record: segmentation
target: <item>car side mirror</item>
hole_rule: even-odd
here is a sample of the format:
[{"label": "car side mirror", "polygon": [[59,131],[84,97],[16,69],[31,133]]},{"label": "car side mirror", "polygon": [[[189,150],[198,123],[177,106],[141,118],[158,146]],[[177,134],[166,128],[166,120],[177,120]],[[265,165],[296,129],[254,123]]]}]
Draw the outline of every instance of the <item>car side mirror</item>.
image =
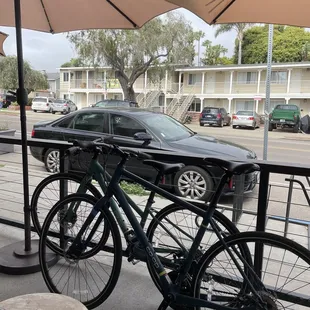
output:
[{"label": "car side mirror", "polygon": [[138,141],[144,141],[143,146],[146,145],[148,145],[152,139],[152,136],[149,134],[145,132],[138,132],[134,134],[134,139]]}]

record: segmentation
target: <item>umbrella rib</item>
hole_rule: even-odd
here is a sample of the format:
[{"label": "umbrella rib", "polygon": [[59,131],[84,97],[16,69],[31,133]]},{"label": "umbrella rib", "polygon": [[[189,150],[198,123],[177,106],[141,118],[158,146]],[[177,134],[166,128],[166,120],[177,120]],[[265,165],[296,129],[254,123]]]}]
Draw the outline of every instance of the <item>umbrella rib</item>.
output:
[{"label": "umbrella rib", "polygon": [[54,31],[52,27],[48,16],[46,11],[45,6],[43,2],[43,0],[40,0],[45,16],[47,21],[50,28],[50,31],[53,35]]},{"label": "umbrella rib", "polygon": [[212,25],[212,24],[216,23],[218,18],[226,12],[232,5],[237,0],[232,0],[224,9],[220,11],[218,15],[214,18],[210,24]]},{"label": "umbrella rib", "polygon": [[138,25],[131,19],[121,10],[110,0],[106,0],[110,5],[124,17],[132,24],[134,28],[138,28]]}]

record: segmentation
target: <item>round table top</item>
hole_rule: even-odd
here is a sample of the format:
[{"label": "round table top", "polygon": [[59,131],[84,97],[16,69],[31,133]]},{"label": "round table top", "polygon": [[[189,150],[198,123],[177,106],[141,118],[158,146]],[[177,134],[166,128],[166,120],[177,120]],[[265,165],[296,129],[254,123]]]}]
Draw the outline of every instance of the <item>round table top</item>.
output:
[{"label": "round table top", "polygon": [[83,304],[76,300],[70,297],[64,295],[49,293],[36,293],[34,294],[29,294],[17,296],[0,302],[0,310],[53,310],[57,309],[66,310],[88,310]]}]

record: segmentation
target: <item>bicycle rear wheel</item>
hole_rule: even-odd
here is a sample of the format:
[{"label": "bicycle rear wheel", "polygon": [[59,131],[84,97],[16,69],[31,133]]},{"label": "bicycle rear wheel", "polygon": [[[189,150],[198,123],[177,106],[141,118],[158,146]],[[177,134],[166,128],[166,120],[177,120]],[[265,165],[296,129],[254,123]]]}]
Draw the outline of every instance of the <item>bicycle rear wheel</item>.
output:
[{"label": "bicycle rear wheel", "polygon": [[[148,226],[147,234],[149,241],[153,246],[156,253],[167,270],[173,281],[175,279],[181,266],[185,259],[200,226],[202,219],[200,215],[176,204],[172,204],[159,211]],[[212,220],[217,227],[223,237],[224,236],[239,233],[237,228],[226,216],[217,210],[215,210]],[[198,261],[208,248],[219,240],[218,239],[210,224],[199,249],[195,260]],[[161,292],[159,277],[151,262],[148,259],[147,266],[151,277],[157,287]],[[207,205],[197,204],[198,208]],[[189,286],[183,289],[189,290]],[[185,286],[191,285],[188,282]]]},{"label": "bicycle rear wheel", "polygon": [[[66,196],[72,194],[76,193],[83,179],[84,175],[78,175],[71,173],[60,173],[49,176],[41,181],[36,188],[32,196],[31,203],[31,215],[33,224],[38,234],[41,235],[42,226],[45,218],[47,214],[50,210],[61,198],[60,192],[60,188],[61,182],[67,182],[67,191]],[[101,195],[97,188],[90,183],[88,183],[82,193],[86,194],[90,194],[99,199]]]},{"label": "bicycle rear wheel", "polygon": [[[274,310],[283,309],[308,309],[310,305],[309,293],[310,289],[310,253],[307,249],[293,241],[278,235],[262,232],[246,232],[235,235],[226,237],[224,240],[226,246],[220,241],[214,244],[203,256],[200,261],[193,279],[193,289],[195,297],[211,301],[224,307],[238,309],[246,307],[252,307],[256,309]],[[250,249],[253,259],[256,246],[259,245],[263,247],[262,255],[263,261],[261,272],[261,282],[257,277],[253,269],[253,264],[246,263],[240,259],[240,253],[239,249],[245,245]],[[237,261],[235,265],[227,250],[226,245]],[[244,272],[249,281],[244,278],[238,267]],[[254,287],[258,297],[254,295],[250,285]],[[204,308],[197,307],[196,310],[201,309],[208,309],[212,307]]]},{"label": "bicycle rear wheel", "polygon": [[[89,195],[83,194],[74,194],[66,197],[55,205],[49,212],[43,225],[40,241],[39,254],[42,274],[46,284],[51,292],[65,294],[78,300],[84,304],[88,309],[94,308],[101,304],[112,292],[117,282],[120,272],[122,260],[122,245],[118,227],[113,216],[107,208],[96,216],[83,235],[82,240],[86,240],[91,230],[95,225],[96,232],[93,236],[90,243],[87,248],[82,251],[79,257],[74,258],[67,253],[68,248],[72,243],[88,215],[90,214],[97,201],[97,199]],[[79,208],[77,214],[78,217],[74,223],[66,224],[65,220],[66,206],[74,202],[79,202]],[[50,250],[59,256],[56,265],[49,265]],[[103,233],[105,231],[109,231],[109,236],[107,241]],[[79,217],[85,216],[85,219]]]}]

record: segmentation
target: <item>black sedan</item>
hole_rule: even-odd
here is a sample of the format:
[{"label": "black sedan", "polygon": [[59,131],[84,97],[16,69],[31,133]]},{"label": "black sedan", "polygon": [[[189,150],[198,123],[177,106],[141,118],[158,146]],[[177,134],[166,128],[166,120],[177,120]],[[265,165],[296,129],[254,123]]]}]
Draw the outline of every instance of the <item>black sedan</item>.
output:
[{"label": "black sedan", "polygon": [[[256,154],[252,151],[241,146],[225,141],[219,140],[209,136],[200,136],[182,124],[167,115],[137,108],[85,108],[51,122],[42,122],[35,124],[32,133],[33,138],[64,140],[76,139],[81,140],[93,140],[102,136],[113,137],[113,143],[126,147],[141,147],[141,142],[134,139],[134,134],[138,132],[146,132],[152,136],[151,142],[145,147],[155,149],[174,151],[179,151],[223,157],[231,156],[231,158],[241,160],[256,159]],[[192,165],[186,166],[174,175],[166,175],[162,185],[175,190],[178,195],[194,199],[207,200],[223,172],[219,167],[208,166],[198,166]],[[59,154],[58,150],[39,147],[30,147],[31,154],[37,159],[45,163],[46,170],[56,173],[59,169]],[[156,175],[154,169],[133,158],[127,164],[127,169],[152,182]],[[257,174],[246,175],[245,191],[251,191],[255,186],[257,179]],[[110,156],[107,161],[107,170],[112,173],[119,159],[115,156]],[[76,170],[86,169],[86,164],[82,167],[81,160],[71,160],[71,169]],[[232,181],[225,193],[233,193],[234,185]],[[87,158],[83,158],[82,162],[87,162]]]}]

